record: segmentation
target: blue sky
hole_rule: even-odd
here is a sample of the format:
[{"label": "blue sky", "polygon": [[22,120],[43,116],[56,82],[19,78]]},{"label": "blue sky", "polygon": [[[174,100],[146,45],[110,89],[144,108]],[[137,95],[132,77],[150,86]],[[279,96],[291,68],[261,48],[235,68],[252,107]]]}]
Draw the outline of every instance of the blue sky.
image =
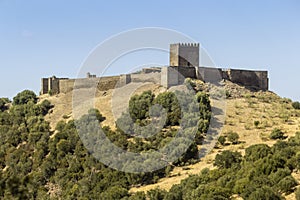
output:
[{"label": "blue sky", "polygon": [[[236,68],[265,69],[269,71],[270,89],[281,96],[291,98],[295,100],[300,100],[299,84],[300,58],[300,2],[288,0],[284,1],[272,0],[260,1],[256,0],[246,1],[229,0],[189,1],[163,1],[159,0],[145,1],[137,0],[119,1],[112,0],[108,1],[26,1],[0,0],[0,64],[1,68],[0,91],[0,96],[12,97],[19,92],[25,89],[31,89],[38,93],[40,86],[40,78],[55,75],[59,77],[76,77],[82,63],[93,48],[111,36],[130,29],[146,27],[159,27],[177,30],[190,36],[202,44],[218,66]],[[162,63],[168,64],[168,58],[161,58]]]}]

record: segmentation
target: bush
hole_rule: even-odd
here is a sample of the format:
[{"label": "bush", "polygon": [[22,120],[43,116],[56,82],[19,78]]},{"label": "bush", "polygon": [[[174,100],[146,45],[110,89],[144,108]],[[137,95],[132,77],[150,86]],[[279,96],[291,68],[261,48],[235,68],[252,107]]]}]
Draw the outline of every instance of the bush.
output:
[{"label": "bush", "polygon": [[239,136],[236,132],[232,132],[232,131],[228,133],[228,139],[231,143],[232,141],[232,144],[237,144],[239,139]]},{"label": "bush", "polygon": [[96,109],[93,108],[89,110],[88,113],[89,115],[93,116],[97,117],[96,118],[99,122],[103,122],[106,118],[103,116],[102,115],[99,111],[100,110]]},{"label": "bush", "polygon": [[154,103],[154,104],[158,104],[160,105],[166,110],[167,114],[167,120],[166,125],[178,125],[180,121],[181,117],[181,109],[178,100],[176,96],[173,92],[165,92],[160,94],[155,98]]},{"label": "bush", "polygon": [[281,180],[278,184],[278,186],[280,190],[281,191],[288,194],[292,192],[293,192],[295,186],[297,186],[297,181],[290,175],[288,176],[287,176]]},{"label": "bush", "polygon": [[136,193],[128,198],[128,200],[146,200],[146,196],[144,192],[136,192]]},{"label": "bush", "polygon": [[220,136],[218,139],[218,142],[222,145],[224,145],[226,141],[226,138],[224,136]]},{"label": "bush", "polygon": [[50,109],[54,107],[50,102],[51,101],[45,100],[40,104],[41,111],[43,115],[46,115]]},{"label": "bush", "polygon": [[143,120],[141,119],[146,119],[149,115],[149,109],[152,104],[154,97],[154,93],[153,95],[151,91],[146,91],[139,95],[135,95],[132,97],[131,98],[129,102],[129,111],[131,118],[135,121],[138,119]]},{"label": "bush", "polygon": [[251,161],[254,162],[262,158],[267,157],[270,153],[271,155],[271,149],[268,145],[264,144],[255,144],[257,145],[253,145],[247,148],[246,147],[245,154],[245,158],[247,161]]},{"label": "bush", "polygon": [[13,105],[20,105],[27,104],[29,102],[33,102],[34,104],[37,103],[37,98],[36,94],[32,91],[28,90],[24,90],[24,91],[17,94],[13,99]]},{"label": "bush", "polygon": [[222,154],[217,154],[215,160],[214,165],[219,167],[222,168],[229,168],[233,165],[235,164],[239,164],[241,162],[242,158],[241,154],[238,152],[234,152],[227,150],[226,150],[221,153]]},{"label": "bush", "polygon": [[121,199],[128,196],[128,190],[122,187],[118,186],[113,186],[107,189],[107,190],[100,194],[100,198],[98,199]]},{"label": "bush", "polygon": [[290,170],[287,168],[282,168],[278,169],[275,173],[271,173],[269,176],[270,180],[275,183],[278,183],[286,177],[290,175],[291,174],[291,170]]},{"label": "bush", "polygon": [[253,192],[250,195],[248,199],[251,200],[281,200],[281,197],[276,192],[272,190],[273,189],[267,186],[263,186],[263,187],[257,189]]},{"label": "bush", "polygon": [[297,102],[293,102],[292,105],[294,109],[300,109],[300,102],[296,101]]},{"label": "bush", "polygon": [[254,121],[254,124],[256,128],[257,128],[260,123],[259,121]]},{"label": "bush", "polygon": [[280,129],[277,128],[273,129],[273,130],[270,135],[270,139],[275,139],[273,140],[280,139],[285,139],[284,133],[280,130]]},{"label": "bush", "polygon": [[156,188],[157,189],[152,189],[147,192],[148,199],[153,200],[163,200],[166,194],[166,191]]}]

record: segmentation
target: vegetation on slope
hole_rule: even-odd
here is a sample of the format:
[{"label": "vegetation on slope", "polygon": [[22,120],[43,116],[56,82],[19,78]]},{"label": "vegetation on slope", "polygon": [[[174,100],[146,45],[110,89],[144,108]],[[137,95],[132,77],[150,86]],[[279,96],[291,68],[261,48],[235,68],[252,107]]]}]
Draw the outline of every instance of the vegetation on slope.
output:
[{"label": "vegetation on slope", "polygon": [[[128,191],[131,186],[147,184],[156,182],[159,178],[167,175],[171,169],[171,165],[151,173],[126,173],[111,169],[96,160],[85,148],[78,134],[77,124],[89,124],[90,120],[97,120],[98,124],[105,119],[98,110],[94,109],[77,121],[71,120],[67,122],[61,121],[57,124],[54,132],[51,131],[49,123],[43,119],[52,106],[48,100],[37,103],[37,96],[29,90],[20,93],[14,98],[11,107],[7,106],[8,100],[3,98],[0,114],[0,185],[0,197],[4,199],[116,199],[132,199]],[[153,104],[161,104],[167,111],[167,123],[164,127],[164,131],[143,140],[124,133],[121,129],[113,131],[108,127],[103,127],[105,134],[113,143],[126,150],[140,152],[159,148],[173,138],[177,130],[171,127],[180,123],[185,117],[178,114],[179,110],[177,103],[172,93],[165,93],[155,98],[150,92],[145,92],[140,96],[136,96],[131,99],[131,104],[138,106],[130,111],[135,120],[134,124],[145,125],[153,120],[150,116],[155,114],[133,112],[132,110],[141,111],[140,105],[146,109]],[[209,124],[210,108],[208,96],[203,93],[198,93],[195,99],[201,111],[202,119],[197,132],[198,138],[204,137],[205,127]],[[198,155],[197,143],[195,141],[187,152],[176,161],[174,165],[185,165]],[[133,133],[138,132],[138,126],[133,126]],[[127,118],[121,118],[126,125]],[[139,100],[141,104],[135,104],[135,100]],[[147,96],[151,96],[150,101]],[[85,127],[90,130],[88,126]]]},{"label": "vegetation on slope", "polygon": [[[297,187],[298,183],[294,175],[300,168],[300,133],[296,133],[294,137],[290,136],[291,129],[297,125],[293,121],[298,115],[296,104],[287,99],[281,99],[271,100],[269,96],[258,94],[244,95],[244,99],[238,99],[233,105],[235,116],[230,112],[226,121],[225,132],[219,140],[218,152],[213,162],[215,169],[205,169],[200,173],[182,180],[180,184],[173,185],[170,190],[152,189],[145,192],[129,193],[130,188],[157,182],[159,178],[168,176],[174,166],[182,166],[194,163],[198,153],[197,145],[201,144],[209,124],[210,112],[210,104],[207,94],[198,92],[195,98],[199,104],[199,109],[201,118],[194,143],[190,146],[189,151],[171,165],[152,173],[126,173],[111,169],[96,160],[84,146],[76,128],[78,124],[88,124],[92,120],[97,120],[97,125],[105,119],[98,110],[93,109],[79,120],[62,121],[57,124],[55,130],[51,131],[49,123],[43,119],[53,105],[48,101],[38,102],[35,94],[30,91],[24,91],[16,96],[11,104],[7,98],[0,98],[0,195],[2,199],[132,199],[175,199],[228,199],[238,196],[244,199],[283,199],[290,193],[295,192],[295,198],[300,199],[300,191]],[[172,140],[178,129],[178,125],[184,120],[181,109],[190,109],[180,107],[173,93],[166,92],[156,96],[148,91],[131,98],[128,113],[124,113],[118,121],[118,129],[114,131],[107,127],[103,127],[106,136],[116,145],[127,151],[140,152],[159,149]],[[166,123],[161,131],[157,132],[155,128],[143,129],[161,117],[155,104],[161,105],[166,111]],[[252,145],[244,144],[245,135],[258,132],[257,136],[267,144],[256,144]],[[245,112],[256,117],[245,120]],[[282,130],[283,124],[287,124],[291,128]],[[282,112],[272,109],[272,105],[279,108]],[[142,139],[135,136],[148,136]],[[244,125],[237,127],[238,122]],[[88,131],[93,127],[86,126]],[[133,118],[133,123],[127,120]]]}]

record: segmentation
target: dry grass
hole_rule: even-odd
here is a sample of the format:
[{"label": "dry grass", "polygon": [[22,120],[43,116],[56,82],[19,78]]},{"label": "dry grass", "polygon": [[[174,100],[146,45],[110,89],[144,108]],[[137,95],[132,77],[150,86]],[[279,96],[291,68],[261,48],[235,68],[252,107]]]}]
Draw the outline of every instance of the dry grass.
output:
[{"label": "dry grass", "polygon": [[[229,150],[238,151],[244,154],[244,149],[254,144],[264,143],[272,146],[276,142],[269,139],[269,135],[274,128],[281,128],[289,137],[294,135],[296,131],[300,131],[300,112],[293,109],[291,103],[279,97],[275,94],[270,92],[263,92],[251,93],[243,88],[234,90],[236,93],[234,98],[227,99],[226,118],[226,122],[222,130],[222,134],[232,131],[238,133],[240,138],[241,143],[236,145],[231,145],[225,146],[220,149],[215,149],[199,162],[193,165],[186,167],[177,167],[171,172],[170,176],[159,180],[158,183],[135,188],[131,188],[130,192],[147,191],[157,187],[168,190],[175,184],[179,184],[182,180],[193,174],[199,174],[202,169],[207,168],[213,169],[213,161],[217,153],[224,150]],[[62,94],[50,97],[46,95],[39,98],[48,99],[56,106],[51,113],[45,117],[51,123],[52,128],[59,120],[69,120],[73,118],[64,119],[64,115],[72,116],[72,93]],[[106,118],[103,124],[111,127],[115,127],[115,121],[114,114],[111,109],[112,105],[111,99],[114,94],[112,90],[104,92],[97,92],[95,105]],[[156,95],[165,89],[153,84],[146,86],[133,85],[129,84],[128,88],[123,89],[121,94],[131,94],[140,93],[146,90],[152,90]],[[117,101],[117,106],[113,109],[120,112],[126,108],[129,99],[123,98],[121,95]],[[285,197],[288,199],[294,199],[294,193]],[[300,175],[293,174],[296,179],[300,182]],[[256,121],[260,122],[257,126],[253,123]],[[231,85],[229,87],[235,87]]]},{"label": "dry grass", "polygon": [[[255,93],[256,97],[251,97],[253,94],[241,98],[227,99],[226,118],[226,123],[223,128],[222,133],[224,135],[230,131],[238,133],[240,138],[241,143],[236,145],[231,145],[225,146],[217,152],[214,151],[210,153],[203,159],[199,162],[193,165],[188,166],[189,170],[186,170],[182,167],[175,168],[172,173],[172,177],[163,178],[158,181],[158,183],[131,189],[130,192],[145,191],[159,187],[159,188],[169,190],[174,184],[178,184],[189,175],[195,174],[199,174],[202,169],[207,168],[214,169],[212,164],[216,154],[224,150],[240,151],[243,155],[245,152],[245,148],[255,144],[264,143],[272,146],[276,141],[269,139],[269,135],[274,128],[281,128],[289,137],[294,135],[296,131],[299,131],[300,121],[299,112],[291,108],[291,104],[284,104],[278,96],[270,92],[265,93]],[[294,194],[291,194],[285,197],[288,199],[294,199]],[[254,121],[259,121],[259,125],[257,127],[254,125]],[[294,176],[299,181],[300,183],[300,176]],[[284,112],[284,116],[280,114]]]},{"label": "dry grass", "polygon": [[[142,93],[143,91],[150,90],[155,94],[165,91],[165,89],[156,84],[148,83],[149,84],[141,83],[131,83],[119,89],[114,90],[102,91],[98,91],[94,100],[95,106],[102,114],[106,119],[103,123],[104,126],[110,126],[113,130],[115,127],[115,121],[118,116],[128,107],[128,102],[131,95],[138,94]],[[40,96],[40,101],[47,99],[54,105],[54,109],[46,116],[46,120],[49,121],[53,131],[57,122],[62,120],[67,121],[73,119],[72,104],[72,99],[73,93],[69,92],[65,94],[63,93],[54,96],[44,95]],[[89,92],[89,89],[81,89],[81,93]],[[82,111],[83,115],[87,111]],[[115,107],[112,110],[112,104]],[[114,101],[111,100],[113,96]],[[84,103],[82,103],[83,107],[84,109]],[[66,115],[68,117],[66,120]]]}]

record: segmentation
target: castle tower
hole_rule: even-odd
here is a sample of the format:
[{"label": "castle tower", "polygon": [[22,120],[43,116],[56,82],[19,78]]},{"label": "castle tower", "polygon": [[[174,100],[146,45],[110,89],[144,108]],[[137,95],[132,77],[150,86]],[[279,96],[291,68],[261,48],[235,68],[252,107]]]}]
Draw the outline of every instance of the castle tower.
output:
[{"label": "castle tower", "polygon": [[199,43],[179,43],[175,44],[171,44],[170,47],[170,66],[174,66],[193,67],[199,67]]}]

